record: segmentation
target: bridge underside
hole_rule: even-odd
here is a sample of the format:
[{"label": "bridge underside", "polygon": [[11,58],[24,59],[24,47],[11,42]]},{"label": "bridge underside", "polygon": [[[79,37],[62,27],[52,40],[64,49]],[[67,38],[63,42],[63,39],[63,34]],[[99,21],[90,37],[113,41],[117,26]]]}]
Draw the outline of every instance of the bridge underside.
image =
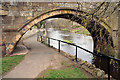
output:
[{"label": "bridge underside", "polygon": [[76,10],[68,9],[57,9],[59,10],[55,10],[47,12],[43,14],[39,15],[38,16],[34,18],[30,21],[24,25],[18,30],[17,35],[15,35],[12,41],[12,42],[13,43],[8,45],[7,54],[5,55],[9,55],[12,52],[14,48],[25,33],[34,25],[46,19],[53,18],[63,18],[71,20],[76,22],[80,24],[86,28],[91,34],[92,37],[94,41],[94,52],[99,53],[101,53],[107,55],[115,56],[114,51],[114,47],[113,40],[111,35],[110,30],[108,26],[104,24],[103,23],[102,21],[100,22],[95,21],[95,19],[88,18],[86,17],[86,13],[85,13],[81,11],[80,11],[76,13]]},{"label": "bridge underside", "polygon": [[[2,13],[1,15],[0,13],[0,18],[2,15],[2,19],[0,19],[2,23],[2,35],[5,42],[5,47],[7,47],[3,50],[6,50],[4,55],[9,56],[12,52],[19,41],[26,32],[34,25],[46,19],[53,18],[63,18],[71,20],[76,22],[80,24],[86,28],[91,34],[92,37],[94,41],[94,52],[97,53],[101,53],[107,55],[113,56],[117,58],[120,58],[120,9],[118,10],[117,8],[116,10],[109,18],[103,19],[105,21],[99,20],[101,19],[94,17],[96,16],[91,16],[85,12],[93,11],[92,10],[93,8],[90,8],[92,4],[93,6],[96,5],[96,8],[99,4],[100,3],[87,3],[85,2],[82,7],[84,8],[79,10],[83,10],[84,11],[79,11],[78,8],[77,3],[65,3],[65,5],[63,5],[64,3],[44,3],[35,2],[37,3],[32,2],[28,2],[24,3],[20,2],[14,4],[9,2],[7,3],[2,3],[2,9],[0,10]],[[116,69],[116,66],[119,64],[115,62],[115,64],[113,65],[115,69],[114,70],[112,66],[111,69],[111,73],[115,76],[116,76],[116,72],[120,73],[119,65]],[[99,64],[97,65],[101,65],[104,67],[106,66],[103,66],[108,64],[105,64],[106,61],[107,63],[107,60],[102,60],[104,61],[102,62],[100,58],[99,62],[95,62]],[[111,5],[110,10],[110,12],[112,12],[114,8],[112,6],[114,3]],[[120,77],[120,74],[118,74],[118,77]],[[98,10],[98,14],[100,13]],[[104,7],[105,6],[101,7],[104,8]],[[52,11],[50,11],[47,10],[51,10]],[[116,2],[115,5],[116,7]],[[58,8],[60,9],[55,9]],[[1,7],[1,3],[0,5]],[[102,15],[101,17],[103,17]],[[103,64],[101,63],[105,63]],[[70,9],[71,8],[73,9]]]}]

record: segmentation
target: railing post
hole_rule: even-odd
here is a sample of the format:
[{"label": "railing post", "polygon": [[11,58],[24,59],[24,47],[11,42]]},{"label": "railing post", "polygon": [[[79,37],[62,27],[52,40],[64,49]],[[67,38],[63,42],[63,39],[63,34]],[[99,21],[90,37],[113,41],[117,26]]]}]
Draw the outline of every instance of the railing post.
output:
[{"label": "railing post", "polygon": [[77,45],[76,47],[76,54],[75,57],[76,55],[75,59],[77,63]]},{"label": "railing post", "polygon": [[48,36],[48,45],[50,48],[50,38]]},{"label": "railing post", "polygon": [[58,52],[60,52],[60,40],[58,40]]},{"label": "railing post", "polygon": [[108,64],[108,80],[110,80],[110,58],[107,58]]},{"label": "railing post", "polygon": [[41,37],[41,44],[42,42],[42,35]]}]

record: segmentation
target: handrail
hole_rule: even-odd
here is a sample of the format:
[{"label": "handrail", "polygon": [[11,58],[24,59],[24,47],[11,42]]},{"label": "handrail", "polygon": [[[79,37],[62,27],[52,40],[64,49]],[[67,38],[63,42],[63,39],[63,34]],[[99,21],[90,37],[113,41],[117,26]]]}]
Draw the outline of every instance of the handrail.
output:
[{"label": "handrail", "polygon": [[[45,38],[47,38],[58,41],[69,44],[70,45],[76,46],[87,52],[91,53],[91,54],[100,56],[101,57],[107,57],[114,60],[120,61],[120,59],[114,58],[115,57],[105,55],[101,53],[98,54],[90,51],[77,45],[72,43],[70,43],[60,40],[48,37]],[[42,35],[42,37],[43,37],[43,36]]]},{"label": "handrail", "polygon": [[[60,51],[60,42],[62,42],[76,47],[76,54],[75,59],[77,63],[77,48],[79,48],[94,55],[96,56],[103,57],[107,58],[108,64],[108,80],[110,80],[110,60],[112,59],[116,61],[120,61],[120,59],[114,58],[115,57],[105,55],[100,53],[98,54],[90,51],[84,48],[72,43],[70,43],[60,40],[48,37],[45,38],[48,38],[48,46],[50,46],[50,39],[58,41],[58,45],[59,43],[58,48],[59,53]],[[46,36],[41,36],[41,41],[42,43],[42,38]]]}]

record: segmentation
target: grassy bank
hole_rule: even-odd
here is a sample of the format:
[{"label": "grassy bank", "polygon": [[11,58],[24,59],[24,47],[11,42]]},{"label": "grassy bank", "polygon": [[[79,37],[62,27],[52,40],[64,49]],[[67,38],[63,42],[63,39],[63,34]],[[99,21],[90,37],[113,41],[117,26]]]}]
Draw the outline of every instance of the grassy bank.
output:
[{"label": "grassy bank", "polygon": [[17,55],[19,56],[15,56],[3,57],[2,60],[2,74],[9,71],[10,70],[18,64],[23,60],[25,55]]},{"label": "grassy bank", "polygon": [[[80,70],[79,68],[76,68],[67,62],[66,61],[62,61],[64,62],[61,62],[61,65],[65,67],[61,69],[50,69],[44,72],[38,79],[38,80],[42,80],[40,79],[47,80],[54,80],[58,79],[56,80],[60,79],[61,80],[61,79],[70,78],[87,78]],[[44,78],[45,79],[43,79],[43,78]]]},{"label": "grassy bank", "polygon": [[64,69],[58,70],[53,69],[49,70],[42,75],[38,80],[40,80],[42,78],[88,78],[79,70],[81,69],[73,67],[69,67]]}]

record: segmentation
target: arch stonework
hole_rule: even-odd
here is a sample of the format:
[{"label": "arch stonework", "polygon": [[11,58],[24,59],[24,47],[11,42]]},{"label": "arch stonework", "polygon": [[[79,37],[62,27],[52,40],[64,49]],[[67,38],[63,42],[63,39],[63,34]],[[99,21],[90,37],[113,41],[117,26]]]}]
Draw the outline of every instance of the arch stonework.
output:
[{"label": "arch stonework", "polygon": [[[93,36],[94,44],[94,52],[106,54],[107,51],[107,53],[111,52],[112,53],[114,52],[113,49],[114,50],[113,46],[114,48],[113,40],[111,34],[111,28],[103,21],[102,20],[98,22],[98,26],[95,27],[93,26],[94,22],[97,22],[97,18],[95,17],[94,16],[92,21],[89,21],[89,23],[87,23],[86,29],[88,29],[88,30],[91,34],[92,38]],[[49,18],[52,18],[57,17],[57,18],[61,17],[61,16],[58,15],[62,15],[62,17],[62,18],[68,18],[63,15],[73,15],[77,16],[86,17],[87,13],[86,13],[82,11],[77,11],[73,9],[54,9],[56,10],[49,11],[39,15],[33,18],[23,25],[21,29],[19,29],[17,35],[13,38],[12,43],[14,44],[9,44],[8,48],[7,49],[6,55],[9,55],[13,50],[15,46],[16,44],[17,46],[17,44],[21,38],[31,27],[39,22]],[[108,33],[106,35],[107,37],[104,37],[103,38],[99,35],[100,31],[101,30],[96,31],[96,29],[100,28],[98,29],[102,28],[103,31],[104,29],[104,33]],[[83,23],[80,21],[75,21],[81,24],[83,26],[85,26],[85,23]],[[102,45],[105,43],[107,43],[105,42],[109,40],[111,42],[106,44],[107,45]],[[108,39],[108,35],[109,37]],[[111,54],[107,54],[109,55]],[[99,37],[96,37],[97,36]],[[108,51],[109,49],[109,52]],[[112,52],[111,51],[112,49]]]}]

